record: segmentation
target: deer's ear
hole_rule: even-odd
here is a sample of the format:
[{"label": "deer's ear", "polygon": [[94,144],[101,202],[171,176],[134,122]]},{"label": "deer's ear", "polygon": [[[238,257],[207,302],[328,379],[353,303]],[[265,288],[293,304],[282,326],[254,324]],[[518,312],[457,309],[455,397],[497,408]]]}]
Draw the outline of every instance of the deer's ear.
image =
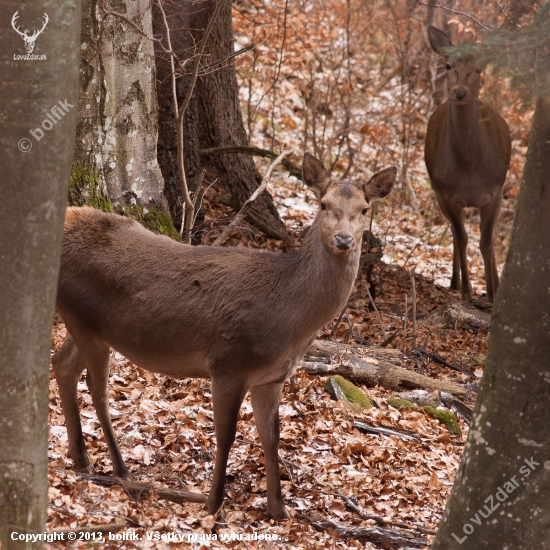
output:
[{"label": "deer's ear", "polygon": [[392,189],[396,179],[397,171],[397,167],[391,167],[376,173],[367,183],[363,185],[366,200],[370,203],[372,201],[382,199],[389,195]]},{"label": "deer's ear", "polygon": [[430,44],[433,50],[437,53],[441,55],[447,55],[448,52],[444,50],[445,48],[452,47],[453,45],[447,34],[433,26],[428,26],[428,36]]},{"label": "deer's ear", "polygon": [[323,197],[330,182],[330,179],[326,169],[322,162],[310,153],[306,152],[304,154],[302,170],[302,175],[304,183],[314,192],[319,199]]}]

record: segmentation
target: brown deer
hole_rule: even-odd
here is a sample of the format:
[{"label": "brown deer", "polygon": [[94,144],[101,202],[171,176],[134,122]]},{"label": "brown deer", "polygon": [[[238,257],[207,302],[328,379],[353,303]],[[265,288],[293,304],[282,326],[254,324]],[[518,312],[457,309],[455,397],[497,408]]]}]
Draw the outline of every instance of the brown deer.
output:
[{"label": "brown deer", "polygon": [[453,46],[446,33],[430,25],[427,32],[432,50],[445,57],[448,95],[448,101],[437,108],[429,120],[425,145],[425,160],[431,183],[442,211],[451,224],[453,239],[453,271],[450,289],[460,290],[462,300],[472,300],[472,293],[467,263],[467,246],[468,238],[464,223],[464,207],[475,207],[479,209],[481,222],[480,250],[484,260],[487,300],[493,301],[499,283],[494,251],[494,232],[500,209],[503,185],[509,165],[511,152],[511,139],[507,123],[493,108],[480,102],[479,96],[481,67],[475,55],[455,56],[448,49]]},{"label": "brown deer", "polygon": [[321,161],[306,152],[303,163],[303,180],[320,199],[320,210],[299,252],[283,254],[248,249],[184,245],[150,232],[130,219],[88,208],[69,208],[66,214],[56,308],[66,324],[69,334],[52,361],[65,415],[71,457],[77,470],[87,470],[90,466],[85,447],[77,402],[77,383],[83,370],[87,369],[86,381],[110,451],[115,477],[131,477],[117,446],[108,408],[109,351],[111,347],[141,367],[167,376],[210,378],[217,446],[213,479],[205,508],[215,514],[222,506],[227,458],[235,436],[238,411],[248,390],[266,463],[268,516],[278,519],[287,517],[281,492],[278,462],[279,426],[278,409],[283,385],[321,328],[342,311],[351,293],[358,270],[361,240],[369,203],[389,195],[396,177],[396,167],[381,170],[365,184],[331,181]]}]

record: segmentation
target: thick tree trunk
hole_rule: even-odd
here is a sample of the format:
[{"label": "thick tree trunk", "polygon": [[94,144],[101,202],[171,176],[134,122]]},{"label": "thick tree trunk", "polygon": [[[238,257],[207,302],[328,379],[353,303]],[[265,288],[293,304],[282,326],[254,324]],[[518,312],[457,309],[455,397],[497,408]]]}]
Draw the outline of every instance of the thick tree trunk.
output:
[{"label": "thick tree trunk", "polygon": [[547,549],[550,538],[550,483],[550,181],[550,100],[539,99],[536,107],[523,178],[517,206],[509,252],[494,308],[490,346],[482,386],[475,410],[468,440],[454,487],[432,550],[449,550],[461,548],[508,548],[516,550]]},{"label": "thick tree trunk", "polygon": [[[251,157],[245,154],[234,154],[200,157],[200,149],[249,145],[242,119],[234,63],[232,59],[204,71],[206,66],[217,60],[223,59],[234,53],[234,46],[230,3],[226,3],[222,8],[206,46],[204,60],[185,119],[185,156],[189,187],[194,190],[202,168],[211,170],[231,196],[229,202],[236,211],[260,184],[261,178]],[[175,119],[173,110],[171,72],[167,58],[157,47],[158,92],[159,100],[159,135],[158,158],[166,184],[165,192],[174,218],[181,220],[181,194],[177,168]],[[171,30],[172,47],[183,60],[192,56],[195,46],[200,42],[216,5],[214,0],[195,3],[188,0],[179,0],[163,4]],[[247,216],[254,224],[268,235],[279,238],[287,235],[280,219],[269,194],[264,193],[257,200]],[[155,36],[166,36],[166,30],[159,10],[155,8],[154,26]],[[180,106],[189,86],[189,76],[178,79],[177,93]]]},{"label": "thick tree trunk", "polygon": [[[2,67],[0,117],[2,123],[0,159],[2,203],[0,209],[0,545],[3,550],[44,547],[42,542],[25,542],[19,539],[20,534],[44,532],[47,507],[47,427],[50,339],[61,247],[61,236],[75,136],[79,54],[80,8],[78,1],[60,2],[45,0],[37,5],[29,0],[8,5],[4,2],[0,14],[0,63]],[[17,8],[22,28],[41,28],[45,12],[49,19],[43,33],[37,38],[33,53],[40,60],[19,60],[15,57],[26,54],[24,42],[16,32],[10,30],[10,21]]]},{"label": "thick tree trunk", "polygon": [[[70,187],[70,203],[75,204],[87,204],[108,211],[112,210],[136,218],[152,229],[168,235],[175,235],[163,194],[164,183],[156,157],[158,123],[153,42],[142,35],[121,17],[104,14],[97,0],[83,0],[80,92],[78,114],[77,144]],[[104,2],[105,10],[119,13],[139,27],[145,35],[152,36],[151,0],[139,0],[132,2]]]}]

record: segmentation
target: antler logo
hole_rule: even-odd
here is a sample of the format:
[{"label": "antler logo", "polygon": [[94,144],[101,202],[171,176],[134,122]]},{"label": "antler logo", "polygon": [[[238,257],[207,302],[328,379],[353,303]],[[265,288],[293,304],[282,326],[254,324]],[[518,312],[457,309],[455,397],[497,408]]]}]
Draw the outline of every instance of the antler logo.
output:
[{"label": "antler logo", "polygon": [[21,35],[25,43],[25,47],[28,54],[32,54],[35,44],[36,40],[42,32],[48,23],[49,19],[46,13],[44,15],[43,27],[39,30],[34,30],[32,35],[29,36],[27,33],[29,32],[27,29],[22,33],[16,25],[19,12],[16,11],[12,19],[11,23],[13,28],[17,33]]}]

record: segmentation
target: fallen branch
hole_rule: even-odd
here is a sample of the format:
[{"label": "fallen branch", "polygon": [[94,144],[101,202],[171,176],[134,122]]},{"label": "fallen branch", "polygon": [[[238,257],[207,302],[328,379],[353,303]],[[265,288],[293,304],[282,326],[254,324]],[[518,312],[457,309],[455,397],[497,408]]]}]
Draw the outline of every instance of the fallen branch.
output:
[{"label": "fallen branch", "polygon": [[[467,389],[455,384],[441,381],[413,372],[384,360],[370,358],[362,358],[349,351],[342,351],[340,355],[340,363],[330,364],[318,361],[304,360],[299,364],[299,369],[304,371],[311,375],[327,376],[340,375],[350,380],[370,387],[381,386],[387,389],[397,390],[417,388],[427,388],[441,390],[454,395],[467,395]],[[331,358],[335,359],[337,355],[336,350]],[[391,351],[385,348],[382,350],[375,348],[379,351]]]},{"label": "fallen branch", "polygon": [[484,311],[480,311],[474,304],[465,302],[453,302],[442,305],[428,315],[421,321],[429,325],[442,327],[449,326],[459,326],[463,328],[477,330],[481,329],[486,330],[490,330],[491,314]]},{"label": "fallen branch", "polygon": [[393,342],[401,330],[399,327],[394,333],[393,333],[385,340],[380,344],[380,347],[383,348],[387,347],[389,344]]},{"label": "fallen branch", "polygon": [[368,433],[390,436],[392,435],[398,437],[407,441],[414,440],[421,440],[421,434],[408,430],[397,431],[396,429],[392,428],[373,426],[367,423],[358,421],[354,421],[353,426],[359,430]]},{"label": "fallen branch", "polygon": [[99,485],[108,487],[117,486],[121,487],[131,496],[135,498],[139,498],[147,496],[153,489],[159,498],[173,502],[180,503],[186,502],[201,503],[206,503],[207,497],[201,493],[189,492],[174,488],[158,487],[149,484],[108,476],[96,475],[77,472],[76,476]]},{"label": "fallen branch", "polygon": [[402,355],[400,351],[392,348],[363,346],[355,344],[351,345],[342,343],[338,343],[326,340],[319,340],[315,339],[305,355],[311,357],[323,357],[328,359],[337,357],[342,350],[354,353],[358,351],[367,357],[367,361],[371,359],[387,361],[398,366],[402,364]]},{"label": "fallen branch", "polygon": [[[365,520],[371,520],[376,522],[381,525],[389,525],[406,529],[415,529],[424,534],[436,534],[436,532],[429,530],[417,525],[410,525],[384,518],[380,516],[368,514],[358,504],[354,495],[346,496],[339,491],[330,483],[315,480],[315,484],[328,488],[330,490],[316,489],[314,490],[319,493],[336,497],[343,501],[349,509]],[[283,458],[279,454],[279,459],[284,465],[291,480],[292,487],[300,491],[311,493],[314,489],[298,485],[294,482],[292,474],[288,466],[290,466],[299,471],[308,470],[314,477],[315,473],[315,469],[305,465],[300,465]],[[261,447],[251,442],[250,444]],[[246,441],[240,440],[246,443]]]},{"label": "fallen branch", "polygon": [[242,221],[246,214],[252,203],[261,193],[265,191],[268,181],[274,168],[281,163],[283,159],[294,154],[294,151],[288,150],[289,151],[284,151],[271,163],[262,180],[261,184],[247,200],[230,224],[226,227],[219,237],[214,241],[213,246],[221,246],[227,239],[236,225]]},{"label": "fallen branch", "polygon": [[366,528],[353,528],[347,527],[333,520],[313,520],[309,523],[319,531],[326,531],[331,530],[345,540],[352,539],[357,540],[363,543],[368,542],[375,544],[384,549],[407,548],[424,548],[427,544],[426,538],[417,536],[414,532],[406,530],[391,530],[378,527]]},{"label": "fallen branch", "polygon": [[402,522],[389,520],[377,515],[368,514],[351,498],[342,495],[341,498],[345,502],[346,506],[364,520],[371,520],[381,525],[388,525],[408,530],[412,528],[415,529],[424,534],[436,535],[436,532],[416,525],[409,525]]},{"label": "fallen branch", "polygon": [[459,372],[464,373],[464,370],[457,366],[448,362],[443,358],[437,354],[430,352],[426,351],[423,347],[419,346],[419,347],[413,350],[413,353],[425,356],[437,363],[441,364],[455,371]]}]

